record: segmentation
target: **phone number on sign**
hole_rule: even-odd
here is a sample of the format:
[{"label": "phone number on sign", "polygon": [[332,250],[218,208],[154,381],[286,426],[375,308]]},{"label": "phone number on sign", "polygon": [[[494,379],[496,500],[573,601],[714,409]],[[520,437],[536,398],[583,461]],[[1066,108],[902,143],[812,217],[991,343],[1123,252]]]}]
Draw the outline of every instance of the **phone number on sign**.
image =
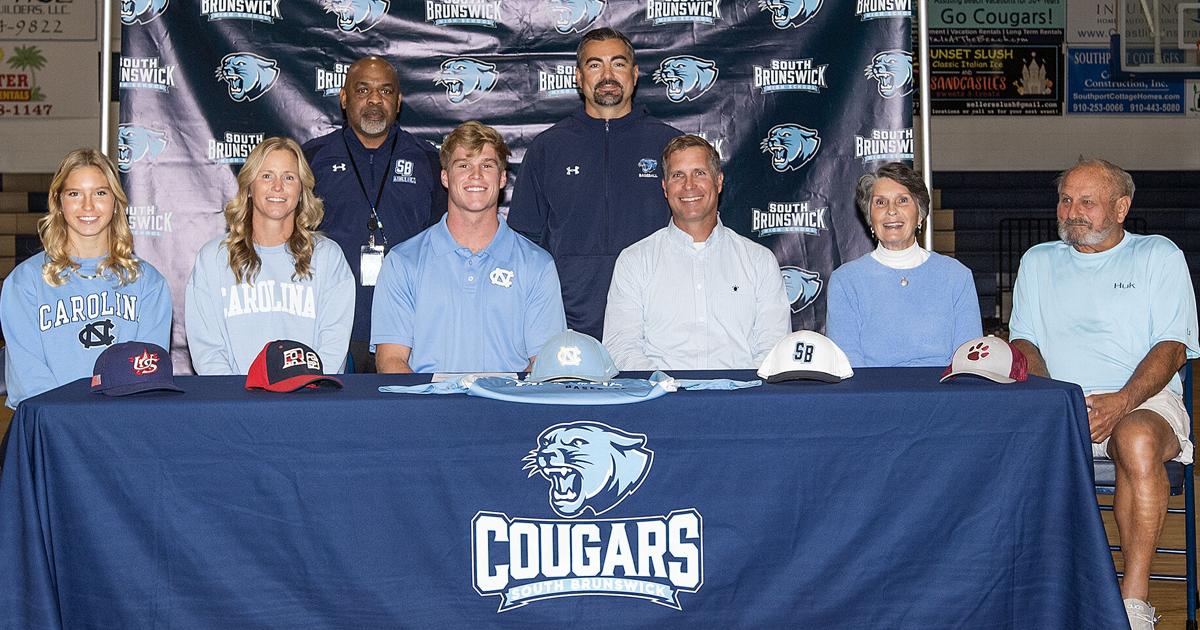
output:
[{"label": "phone number on sign", "polygon": [[6,116],[23,117],[50,116],[53,106],[52,104],[40,104],[34,105],[25,103],[19,104],[7,105],[0,102],[0,116]]},{"label": "phone number on sign", "polygon": [[55,19],[6,20],[0,19],[0,35],[43,34],[63,34],[62,21]]}]

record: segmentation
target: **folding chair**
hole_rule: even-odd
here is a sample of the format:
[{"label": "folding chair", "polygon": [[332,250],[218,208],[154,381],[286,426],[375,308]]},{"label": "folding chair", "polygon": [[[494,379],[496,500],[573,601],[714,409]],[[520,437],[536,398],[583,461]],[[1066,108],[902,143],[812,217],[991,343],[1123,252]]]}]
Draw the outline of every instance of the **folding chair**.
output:
[{"label": "folding chair", "polygon": [[[1156,547],[1156,554],[1186,555],[1186,569],[1184,574],[1167,574],[1151,573],[1150,580],[1185,582],[1187,590],[1187,630],[1197,630],[1197,615],[1196,528],[1193,464],[1183,465],[1175,461],[1165,463],[1172,496],[1184,495],[1184,508],[1168,508],[1168,514],[1181,514],[1185,516],[1185,548]],[[1112,495],[1115,488],[1115,466],[1112,460],[1107,458],[1094,458],[1094,464],[1096,492],[1102,495]],[[1194,418],[1192,366],[1189,360],[1181,370],[1184,404],[1190,418]],[[1112,505],[1099,505],[1102,511],[1112,511]],[[1110,551],[1120,551],[1120,545],[1110,545]],[[1190,432],[1189,438],[1194,440],[1194,432]]]}]

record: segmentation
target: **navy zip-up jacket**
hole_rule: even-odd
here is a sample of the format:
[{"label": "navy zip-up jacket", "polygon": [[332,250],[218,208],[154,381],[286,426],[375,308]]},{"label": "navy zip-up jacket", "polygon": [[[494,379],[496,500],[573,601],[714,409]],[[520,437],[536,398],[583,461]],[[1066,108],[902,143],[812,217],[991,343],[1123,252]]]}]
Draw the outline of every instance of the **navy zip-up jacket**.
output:
[{"label": "navy zip-up jacket", "polygon": [[[440,165],[438,155],[433,146],[394,125],[381,146],[373,150],[366,149],[348,126],[306,142],[302,148],[316,179],[315,194],[324,200],[325,214],[319,229],[340,246],[353,273],[356,284],[354,320],[351,341],[369,342],[373,287],[363,287],[361,281],[361,247],[367,244],[370,209],[378,193],[381,179],[386,178],[377,212],[386,238],[385,252],[437,222],[446,211],[447,195],[440,181]],[[355,173],[355,163],[363,180],[361,187]],[[377,230],[376,245],[385,245]],[[394,139],[395,145],[392,154],[388,155]]]},{"label": "navy zip-up jacket", "polygon": [[520,168],[508,215],[508,225],[547,249],[554,257],[560,278],[568,327],[601,339],[608,288],[617,255],[628,246],[667,225],[671,215],[661,185],[661,153],[668,140],[683,133],[638,107],[625,117],[606,121],[589,117],[582,108],[537,136],[528,148]]}]

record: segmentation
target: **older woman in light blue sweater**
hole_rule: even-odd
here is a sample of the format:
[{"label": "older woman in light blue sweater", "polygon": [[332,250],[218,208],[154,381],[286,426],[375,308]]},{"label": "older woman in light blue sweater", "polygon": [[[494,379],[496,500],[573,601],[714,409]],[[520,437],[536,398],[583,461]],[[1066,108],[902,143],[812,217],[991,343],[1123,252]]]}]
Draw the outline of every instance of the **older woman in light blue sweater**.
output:
[{"label": "older woman in light blue sweater", "polygon": [[859,179],[855,200],[879,245],[874,251],[833,271],[827,293],[827,335],[845,352],[853,367],[946,366],[958,344],[982,335],[979,306],[971,272],[955,259],[921,249],[915,236],[928,219],[930,196],[919,174],[902,163],[889,163]]}]

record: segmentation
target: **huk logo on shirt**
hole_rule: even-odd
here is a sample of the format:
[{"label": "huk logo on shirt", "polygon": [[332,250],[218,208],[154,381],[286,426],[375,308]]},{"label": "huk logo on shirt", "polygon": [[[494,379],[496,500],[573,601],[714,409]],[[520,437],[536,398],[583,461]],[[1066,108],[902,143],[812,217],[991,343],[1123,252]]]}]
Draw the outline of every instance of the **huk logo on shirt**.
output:
[{"label": "huk logo on shirt", "polygon": [[162,64],[160,57],[128,57],[122,56],[120,60],[119,75],[119,89],[146,89],[164,93],[169,93],[171,89],[175,87],[175,74],[176,66],[172,64]]},{"label": "huk logo on shirt", "polygon": [[494,28],[503,20],[501,0],[427,0],[424,2],[426,15],[425,20],[439,26],[481,26]]},{"label": "huk logo on shirt", "polygon": [[590,28],[606,7],[606,0],[547,0],[548,10],[554,15],[555,27],[559,34],[583,33]]},{"label": "huk logo on shirt", "polygon": [[387,13],[390,7],[390,0],[322,0],[327,13],[331,13],[336,15],[338,29],[343,32],[366,32],[375,26]]},{"label": "huk logo on shirt", "polygon": [[822,7],[823,0],[759,0],[758,5],[761,11],[770,13],[772,24],[778,29],[796,28],[803,25],[815,17]]},{"label": "huk logo on shirt", "polygon": [[123,25],[146,24],[156,19],[164,12],[170,0],[122,0],[120,18]]},{"label": "huk logo on shirt", "polygon": [[414,174],[414,165],[412,161],[404,159],[397,159],[393,171],[393,183],[402,183],[413,184],[417,183]]},{"label": "huk logo on shirt", "polygon": [[646,435],[626,432],[596,421],[577,421],[550,426],[538,436],[535,446],[523,459],[530,477],[540,476],[548,482],[548,499],[552,511],[563,519],[511,517],[502,512],[478,511],[472,521],[472,563],[474,588],[482,596],[500,596],[499,613],[544,599],[564,597],[598,595],[640,598],[681,611],[679,592],[696,592],[703,584],[703,526],[701,514],[693,508],[671,511],[661,515],[611,519],[594,518],[613,510],[642,486],[652,467],[655,453],[646,447]]},{"label": "huk logo on shirt", "polygon": [[156,372],[158,368],[159,355],[156,353],[151,353],[147,350],[143,350],[142,354],[137,356],[129,357],[134,374],[141,376],[151,374]]},{"label": "huk logo on shirt", "polygon": [[208,21],[227,20],[245,20],[273,24],[278,20],[282,19],[279,8],[279,0],[201,0],[201,16],[207,16]]},{"label": "huk logo on shirt", "polygon": [[646,0],[646,20],[653,22],[657,26],[667,24],[689,22],[694,23],[713,24],[716,20],[721,18],[719,0]]},{"label": "huk logo on shirt", "polygon": [[490,272],[489,277],[491,284],[505,288],[511,288],[515,275],[513,271],[497,267]]}]

